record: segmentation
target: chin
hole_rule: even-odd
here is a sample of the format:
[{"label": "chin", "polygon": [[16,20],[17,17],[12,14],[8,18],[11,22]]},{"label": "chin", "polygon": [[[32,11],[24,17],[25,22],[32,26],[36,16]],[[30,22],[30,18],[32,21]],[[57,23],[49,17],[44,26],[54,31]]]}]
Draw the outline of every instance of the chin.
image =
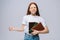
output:
[{"label": "chin", "polygon": [[31,13],[34,15],[35,13],[36,12]]}]

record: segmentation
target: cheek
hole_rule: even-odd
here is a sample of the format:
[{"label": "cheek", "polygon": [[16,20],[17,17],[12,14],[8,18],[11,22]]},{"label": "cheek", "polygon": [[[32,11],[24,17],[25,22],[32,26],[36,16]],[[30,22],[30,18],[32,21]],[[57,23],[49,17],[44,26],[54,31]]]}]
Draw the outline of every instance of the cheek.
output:
[{"label": "cheek", "polygon": [[37,9],[34,10],[37,11]]},{"label": "cheek", "polygon": [[32,12],[32,9],[29,9],[30,12]]}]

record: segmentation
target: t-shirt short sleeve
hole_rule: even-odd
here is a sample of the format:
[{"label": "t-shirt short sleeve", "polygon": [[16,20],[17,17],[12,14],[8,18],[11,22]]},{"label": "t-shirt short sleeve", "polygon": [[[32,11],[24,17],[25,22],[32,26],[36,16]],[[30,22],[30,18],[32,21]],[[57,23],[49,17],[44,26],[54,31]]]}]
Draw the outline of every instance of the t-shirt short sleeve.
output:
[{"label": "t-shirt short sleeve", "polygon": [[40,19],[43,26],[46,27],[46,22],[44,18],[42,18]]},{"label": "t-shirt short sleeve", "polygon": [[25,15],[22,20],[22,24],[25,24],[26,26],[27,22],[26,17]]}]

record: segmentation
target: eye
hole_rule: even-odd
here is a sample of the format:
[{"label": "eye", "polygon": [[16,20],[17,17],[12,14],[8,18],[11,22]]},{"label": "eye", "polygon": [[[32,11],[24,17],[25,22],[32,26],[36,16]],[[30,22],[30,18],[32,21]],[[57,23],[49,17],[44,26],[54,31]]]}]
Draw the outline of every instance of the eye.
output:
[{"label": "eye", "polygon": [[36,8],[35,6],[34,8]]}]

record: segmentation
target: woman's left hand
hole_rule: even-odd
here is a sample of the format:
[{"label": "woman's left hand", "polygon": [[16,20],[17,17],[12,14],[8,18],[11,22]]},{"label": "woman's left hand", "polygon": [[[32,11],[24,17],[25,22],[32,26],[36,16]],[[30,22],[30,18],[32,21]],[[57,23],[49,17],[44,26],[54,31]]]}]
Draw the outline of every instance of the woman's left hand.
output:
[{"label": "woman's left hand", "polygon": [[37,35],[35,34],[39,34],[39,31],[35,30],[30,34]]}]

